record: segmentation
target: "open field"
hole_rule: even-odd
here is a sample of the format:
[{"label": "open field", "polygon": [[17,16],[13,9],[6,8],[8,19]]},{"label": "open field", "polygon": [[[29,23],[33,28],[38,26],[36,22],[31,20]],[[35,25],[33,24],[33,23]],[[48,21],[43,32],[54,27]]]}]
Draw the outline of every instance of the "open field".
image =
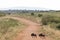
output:
[{"label": "open field", "polygon": [[[12,40],[13,39],[13,40],[33,40],[30,36],[31,33],[34,32],[34,33],[39,34],[39,33],[44,33],[46,35],[46,40],[60,40],[60,12],[37,12],[37,13],[33,13],[32,15],[31,13],[15,13],[16,14],[6,15],[4,18],[1,17],[1,19],[0,19],[0,29],[1,31],[0,31],[0,38],[1,38],[1,40]],[[40,40],[41,38],[37,37],[37,39],[34,39],[34,40]],[[20,30],[24,30],[21,33]],[[17,20],[15,20],[16,18]],[[15,37],[16,35],[17,37]],[[3,28],[1,29],[1,28]],[[20,35],[20,34],[22,34]],[[3,36],[5,36],[3,37]],[[20,38],[22,38],[20,39]],[[6,18],[5,17],[6,17]],[[27,27],[26,26],[27,26]],[[26,29],[25,29],[26,28]],[[25,34],[24,33],[25,33]],[[24,34],[24,35],[23,34]],[[18,36],[17,35],[18,35]],[[22,36],[21,35],[22,35]],[[27,35],[27,36],[26,36]]]},{"label": "open field", "polygon": [[13,37],[17,36],[17,34],[23,30],[25,27],[26,29],[26,25],[15,19],[10,18],[6,18],[2,17],[4,18],[0,18],[0,40],[12,40],[13,38]]}]

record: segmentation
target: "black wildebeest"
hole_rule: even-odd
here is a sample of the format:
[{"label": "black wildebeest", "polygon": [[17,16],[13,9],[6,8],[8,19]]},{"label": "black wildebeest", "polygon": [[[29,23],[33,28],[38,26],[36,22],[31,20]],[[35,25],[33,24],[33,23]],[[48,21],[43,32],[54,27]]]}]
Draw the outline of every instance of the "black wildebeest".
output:
[{"label": "black wildebeest", "polygon": [[40,32],[39,37],[41,37],[45,38],[45,34],[41,33]]},{"label": "black wildebeest", "polygon": [[37,37],[37,35],[33,33],[31,33],[32,38],[35,37]]}]

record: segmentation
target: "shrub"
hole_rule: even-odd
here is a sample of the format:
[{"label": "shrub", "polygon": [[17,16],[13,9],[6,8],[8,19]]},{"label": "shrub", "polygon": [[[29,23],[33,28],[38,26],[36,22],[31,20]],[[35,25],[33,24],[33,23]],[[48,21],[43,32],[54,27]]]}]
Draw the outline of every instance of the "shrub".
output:
[{"label": "shrub", "polygon": [[6,15],[2,13],[1,15],[0,13],[0,17],[4,16]]},{"label": "shrub", "polygon": [[38,17],[41,17],[42,15],[43,14],[38,14]]},{"label": "shrub", "polygon": [[47,25],[47,21],[46,17],[42,17],[42,23],[43,25]]},{"label": "shrub", "polygon": [[31,13],[31,15],[34,15],[34,13]]},{"label": "shrub", "polygon": [[45,15],[47,16],[43,16],[42,19],[42,24],[46,24],[53,23],[60,23],[60,17],[51,16],[49,15]]},{"label": "shrub", "polygon": [[7,15],[5,13],[0,11],[0,17]]},{"label": "shrub", "polygon": [[11,13],[8,13],[9,16]]},{"label": "shrub", "polygon": [[59,24],[58,23],[56,27],[59,31],[60,29],[60,23]]},{"label": "shrub", "polygon": [[58,23],[60,23],[60,18],[59,17],[55,17],[53,21],[53,22]]}]

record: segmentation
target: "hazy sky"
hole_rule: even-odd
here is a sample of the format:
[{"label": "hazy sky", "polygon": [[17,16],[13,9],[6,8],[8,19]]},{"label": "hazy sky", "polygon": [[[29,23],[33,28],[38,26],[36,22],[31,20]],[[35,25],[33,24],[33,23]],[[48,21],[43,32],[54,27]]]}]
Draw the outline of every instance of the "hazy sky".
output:
[{"label": "hazy sky", "polygon": [[60,10],[60,0],[0,0],[0,9],[4,8],[17,7],[35,7],[46,8],[51,9]]}]

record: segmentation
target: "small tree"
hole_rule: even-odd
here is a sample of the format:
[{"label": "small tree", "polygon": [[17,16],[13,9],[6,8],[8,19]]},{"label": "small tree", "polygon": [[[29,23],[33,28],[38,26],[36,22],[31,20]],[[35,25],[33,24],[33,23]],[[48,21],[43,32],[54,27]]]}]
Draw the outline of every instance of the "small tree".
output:
[{"label": "small tree", "polygon": [[34,13],[31,13],[31,15],[34,15]]},{"label": "small tree", "polygon": [[42,19],[42,23],[43,25],[47,25],[47,19],[43,18]]},{"label": "small tree", "polygon": [[38,14],[38,17],[41,17],[42,15],[43,14]]},{"label": "small tree", "polygon": [[42,17],[42,23],[43,25],[47,25],[50,20],[49,16],[46,15]]}]

